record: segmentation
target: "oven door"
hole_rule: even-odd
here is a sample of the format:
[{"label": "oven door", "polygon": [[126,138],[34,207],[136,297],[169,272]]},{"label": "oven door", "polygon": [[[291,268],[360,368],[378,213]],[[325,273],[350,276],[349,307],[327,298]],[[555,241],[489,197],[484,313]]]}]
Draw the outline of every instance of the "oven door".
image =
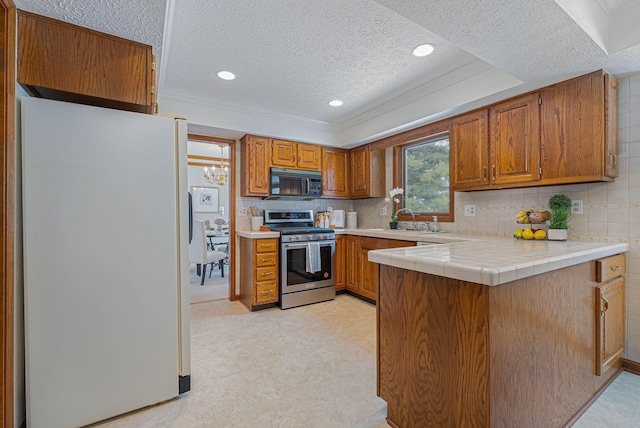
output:
[{"label": "oven door", "polygon": [[307,243],[281,243],[281,294],[291,293],[311,289],[331,286],[335,286],[333,261],[335,250],[335,240],[328,241],[320,241],[320,251],[321,267],[318,272],[310,273],[306,271],[307,249]]}]

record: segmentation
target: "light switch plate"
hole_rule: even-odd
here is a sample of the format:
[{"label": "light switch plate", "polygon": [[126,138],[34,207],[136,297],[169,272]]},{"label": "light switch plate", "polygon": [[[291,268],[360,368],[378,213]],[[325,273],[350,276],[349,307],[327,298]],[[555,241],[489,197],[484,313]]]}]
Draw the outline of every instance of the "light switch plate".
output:
[{"label": "light switch plate", "polygon": [[464,210],[464,215],[467,216],[476,216],[476,206],[474,205],[465,205]]},{"label": "light switch plate", "polygon": [[575,215],[579,215],[583,214],[582,201],[583,200],[572,200],[571,210],[571,214]]}]

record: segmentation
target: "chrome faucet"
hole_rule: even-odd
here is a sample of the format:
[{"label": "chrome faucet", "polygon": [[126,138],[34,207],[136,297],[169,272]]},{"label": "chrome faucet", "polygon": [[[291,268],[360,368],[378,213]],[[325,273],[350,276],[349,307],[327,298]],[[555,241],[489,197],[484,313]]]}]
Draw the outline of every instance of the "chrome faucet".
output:
[{"label": "chrome faucet", "polygon": [[397,216],[398,213],[405,211],[411,214],[412,218],[412,229],[410,230],[416,230],[416,225],[415,216],[412,210],[411,210],[407,208],[400,208],[399,211],[398,209],[394,215],[395,216]]}]

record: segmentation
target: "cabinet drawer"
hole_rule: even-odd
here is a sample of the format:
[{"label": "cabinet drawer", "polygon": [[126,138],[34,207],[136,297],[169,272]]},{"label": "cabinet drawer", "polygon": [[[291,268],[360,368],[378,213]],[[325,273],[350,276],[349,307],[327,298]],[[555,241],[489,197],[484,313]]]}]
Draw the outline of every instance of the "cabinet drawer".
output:
[{"label": "cabinet drawer", "polygon": [[277,266],[278,255],[275,252],[273,253],[264,253],[256,254],[255,258],[256,266],[257,267]]},{"label": "cabinet drawer", "polygon": [[270,267],[256,268],[256,282],[271,280],[276,280],[277,278],[277,268],[276,266],[272,266]]},{"label": "cabinet drawer", "polygon": [[262,281],[256,283],[256,293],[255,298],[256,304],[262,304],[276,302],[278,299],[278,292],[277,281]]},{"label": "cabinet drawer", "polygon": [[617,255],[597,260],[596,263],[596,281],[601,282],[605,282],[623,275],[626,271],[626,258],[624,253]]},{"label": "cabinet drawer", "polygon": [[258,253],[277,252],[278,240],[276,239],[257,239],[256,244],[255,251]]}]

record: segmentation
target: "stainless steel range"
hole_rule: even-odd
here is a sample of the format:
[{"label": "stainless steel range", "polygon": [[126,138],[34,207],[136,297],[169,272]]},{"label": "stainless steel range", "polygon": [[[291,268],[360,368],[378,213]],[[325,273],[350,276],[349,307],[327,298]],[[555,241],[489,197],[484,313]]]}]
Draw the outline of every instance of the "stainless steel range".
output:
[{"label": "stainless steel range", "polygon": [[280,232],[281,238],[281,247],[280,258],[281,262],[280,279],[280,307],[284,309],[333,299],[335,295],[335,275],[334,271],[335,233],[333,229],[314,227],[313,210],[293,210],[285,211],[265,210],[265,224],[270,226],[272,230]]}]

